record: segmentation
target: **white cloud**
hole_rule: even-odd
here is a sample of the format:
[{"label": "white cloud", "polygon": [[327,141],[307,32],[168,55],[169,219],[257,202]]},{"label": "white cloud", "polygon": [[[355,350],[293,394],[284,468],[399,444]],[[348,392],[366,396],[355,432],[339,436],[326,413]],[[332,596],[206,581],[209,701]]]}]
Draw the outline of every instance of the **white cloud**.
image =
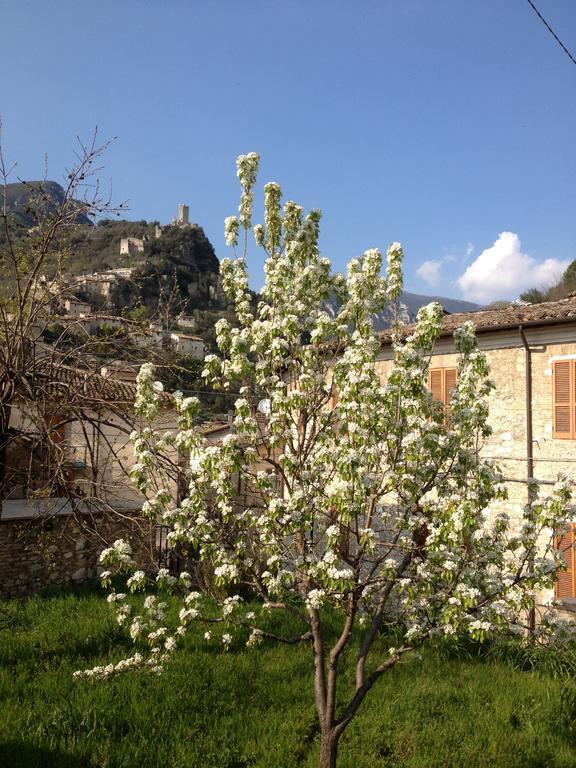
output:
[{"label": "white cloud", "polygon": [[417,276],[419,277],[431,286],[436,286],[440,281],[440,273],[442,265],[442,260],[427,260],[421,264],[416,271]]},{"label": "white cloud", "polygon": [[[440,258],[427,260],[418,267],[416,271],[416,275],[432,287],[437,287],[441,281],[441,272],[444,265],[454,263],[460,261],[461,257],[457,256],[452,253],[448,253]],[[471,243],[468,243],[466,249],[466,258],[468,258],[472,252],[474,247]]]},{"label": "white cloud", "polygon": [[474,260],[457,281],[465,299],[482,303],[487,303],[501,299],[512,299],[531,287],[541,287],[555,283],[561,276],[570,262],[551,258],[540,262],[521,250],[521,242],[517,234],[510,232],[502,232],[492,246],[486,249]]}]

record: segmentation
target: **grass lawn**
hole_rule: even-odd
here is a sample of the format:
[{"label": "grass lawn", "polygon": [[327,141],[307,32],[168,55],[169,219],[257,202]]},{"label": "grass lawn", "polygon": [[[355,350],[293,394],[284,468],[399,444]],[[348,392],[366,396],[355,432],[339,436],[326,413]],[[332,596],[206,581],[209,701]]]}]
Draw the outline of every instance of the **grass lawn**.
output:
[{"label": "grass lawn", "polygon": [[[311,659],[309,649],[264,645],[250,652],[235,646],[226,654],[203,640],[200,629],[190,632],[181,649],[160,677],[137,672],[102,683],[72,680],[72,671],[116,659],[131,649],[113,622],[110,608],[98,591],[88,590],[0,604],[0,767],[13,768],[316,768],[318,743],[311,674]],[[576,704],[571,681],[515,670],[508,665],[445,657],[431,650],[394,668],[373,690],[341,741],[339,768],[451,768],[574,768],[576,764]]]}]

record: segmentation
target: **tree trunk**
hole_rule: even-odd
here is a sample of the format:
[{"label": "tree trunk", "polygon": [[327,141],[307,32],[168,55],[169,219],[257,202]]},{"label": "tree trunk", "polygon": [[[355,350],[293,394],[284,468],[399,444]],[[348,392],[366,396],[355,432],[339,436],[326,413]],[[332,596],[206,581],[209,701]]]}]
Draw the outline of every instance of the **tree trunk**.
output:
[{"label": "tree trunk", "polygon": [[320,756],[319,768],[336,768],[336,762],[338,746],[338,737],[332,728],[330,731],[321,731]]}]

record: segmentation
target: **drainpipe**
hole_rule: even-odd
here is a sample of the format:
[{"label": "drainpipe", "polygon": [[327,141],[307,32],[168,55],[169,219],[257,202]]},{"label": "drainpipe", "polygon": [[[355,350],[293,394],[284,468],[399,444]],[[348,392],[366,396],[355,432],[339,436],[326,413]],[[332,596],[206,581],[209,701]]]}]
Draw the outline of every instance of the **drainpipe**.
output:
[{"label": "drainpipe", "polygon": [[[534,475],[533,440],[532,397],[532,360],[531,351],[525,335],[523,326],[519,325],[519,333],[525,352],[525,376],[526,380],[525,385],[526,437],[527,477],[527,499],[529,505],[534,501],[533,481]],[[528,620],[529,631],[532,636],[535,632],[536,616],[534,605],[529,611]],[[534,570],[534,561],[531,557],[528,567],[531,574]]]}]

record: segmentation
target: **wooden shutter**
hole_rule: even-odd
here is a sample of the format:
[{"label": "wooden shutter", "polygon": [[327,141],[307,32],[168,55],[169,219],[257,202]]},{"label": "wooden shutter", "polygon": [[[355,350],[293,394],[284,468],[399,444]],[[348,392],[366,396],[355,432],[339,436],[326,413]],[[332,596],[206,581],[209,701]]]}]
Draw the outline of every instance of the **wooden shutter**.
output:
[{"label": "wooden shutter", "polygon": [[455,368],[438,368],[429,370],[429,385],[433,400],[441,403],[448,411],[450,404],[452,393],[456,387],[457,371]]},{"label": "wooden shutter", "polygon": [[446,403],[449,403],[453,392],[456,387],[456,376],[457,372],[456,369],[445,369],[444,373],[445,375],[445,395]]},{"label": "wooden shutter", "polygon": [[53,443],[61,445],[66,439],[66,416],[62,413],[52,415],[48,419],[49,430],[50,438]]},{"label": "wooden shutter", "polygon": [[448,415],[450,410],[450,405],[452,394],[456,387],[456,376],[457,372],[456,369],[444,369],[444,400],[445,408]]},{"label": "wooden shutter", "polygon": [[575,420],[574,405],[574,369],[575,361],[564,360],[553,362],[553,436],[557,438],[570,439],[574,437],[574,424]]},{"label": "wooden shutter", "polygon": [[444,404],[443,369],[431,369],[429,373],[429,384],[433,400]]},{"label": "wooden shutter", "polygon": [[568,530],[561,536],[557,537],[555,543],[556,548],[560,550],[566,565],[564,570],[558,572],[555,590],[555,595],[558,599],[576,597],[576,556],[574,548],[576,540],[576,524],[571,524]]},{"label": "wooden shutter", "polygon": [[329,399],[328,406],[330,410],[333,410],[337,405],[339,401],[339,392],[332,380],[331,387],[331,395]]}]

